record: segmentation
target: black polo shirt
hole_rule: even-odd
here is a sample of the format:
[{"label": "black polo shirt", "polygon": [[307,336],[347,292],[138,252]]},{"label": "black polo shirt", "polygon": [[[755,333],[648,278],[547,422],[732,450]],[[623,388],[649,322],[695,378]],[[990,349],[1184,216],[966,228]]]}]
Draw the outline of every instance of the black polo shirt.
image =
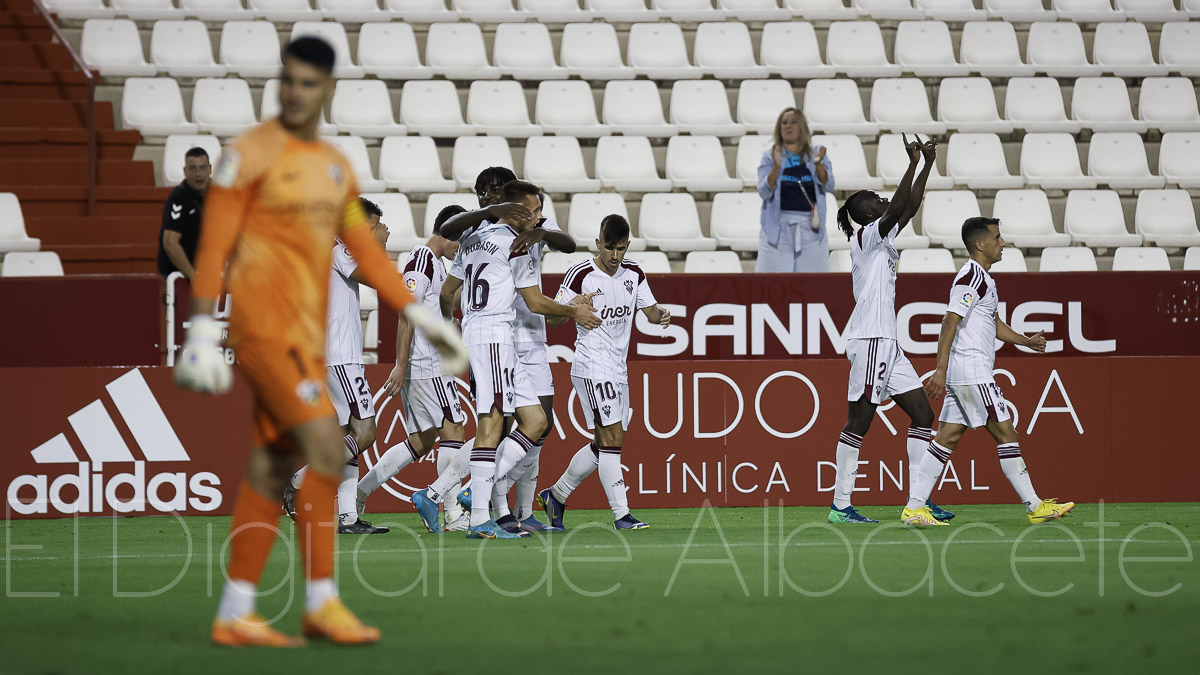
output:
[{"label": "black polo shirt", "polygon": [[194,192],[187,184],[186,180],[175,187],[164,205],[158,243],[158,257],[157,264],[158,270],[164,278],[178,269],[163,248],[163,234],[167,231],[174,231],[182,233],[180,243],[188,259],[194,266],[197,246],[200,235],[203,196]]}]

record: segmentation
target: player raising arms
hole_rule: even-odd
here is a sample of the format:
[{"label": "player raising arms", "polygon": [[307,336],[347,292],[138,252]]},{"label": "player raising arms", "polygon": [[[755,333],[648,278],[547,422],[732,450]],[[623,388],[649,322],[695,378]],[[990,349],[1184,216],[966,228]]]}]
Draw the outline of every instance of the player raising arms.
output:
[{"label": "player raising arms", "polygon": [[[933,412],[917,373],[899,346],[895,308],[897,251],[894,240],[920,209],[927,179],[936,157],[936,144],[932,139],[923,145],[916,135],[911,143],[902,135],[909,158],[909,165],[890,201],[869,190],[859,191],[849,197],[837,214],[839,227],[851,243],[850,250],[855,307],[846,330],[847,344],[846,353],[851,365],[848,389],[848,411],[847,420],[836,447],[837,476],[833,503],[828,516],[829,523],[878,523],[858,513],[851,504],[861,445],[880,404],[889,397],[910,417],[907,445],[910,490],[919,463],[932,436]],[[954,515],[929,504],[939,519],[949,520]],[[914,179],[914,173],[923,154],[924,165]],[[851,221],[862,225],[855,233]]]},{"label": "player raising arms", "polygon": [[573,302],[580,298],[588,298],[603,322],[599,327],[579,325],[571,373],[572,383],[583,407],[588,428],[594,430],[593,441],[579,450],[572,458],[565,472],[553,486],[538,493],[538,498],[553,526],[562,530],[566,501],[583,480],[597,468],[618,529],[642,529],[649,526],[635,517],[629,511],[621,462],[621,453],[630,410],[627,357],[636,311],[641,310],[654,323],[669,327],[671,316],[669,311],[657,304],[644,273],[636,263],[624,260],[629,244],[630,226],[619,214],[603,218],[597,242],[599,253],[594,259],[575,265],[565,275],[557,297],[559,302]]},{"label": "player raising arms", "polygon": [[944,524],[936,520],[924,505],[933,485],[941,476],[946,462],[967,428],[985,427],[997,443],[1001,468],[1025,506],[1030,524],[1060,519],[1075,507],[1073,502],[1060,504],[1054,499],[1041,500],[1036,494],[1020,451],[1019,440],[1006,402],[994,378],[995,339],[1044,353],[1047,341],[1040,332],[1028,337],[1014,331],[999,316],[997,287],[989,272],[991,266],[1001,260],[1005,243],[1000,231],[1000,221],[994,218],[974,217],[966,220],[962,227],[962,238],[970,257],[954,279],[938,342],[936,371],[924,386],[931,399],[946,397],[939,420],[939,428],[920,464],[902,519],[906,523],[920,526]]},{"label": "player raising arms", "polygon": [[224,393],[232,385],[232,372],[218,348],[223,332],[212,317],[227,262],[231,263],[225,285],[236,299],[230,320],[229,344],[237,350],[239,368],[254,395],[253,441],[246,478],[236,498],[231,525],[228,575],[210,635],[216,645],[294,647],[304,640],[275,631],[255,610],[256,588],[277,533],[278,503],[299,451],[310,467],[297,495],[297,542],[305,563],[306,591],[303,633],[345,644],[377,642],[380,630],[364,625],[339,599],[333,576],[335,512],[334,503],[345,459],[344,437],[325,389],[325,324],[332,242],[338,235],[356,261],[364,282],[376,288],[383,302],[403,312],[433,339],[451,366],[462,366],[463,347],[453,327],[433,318],[426,309],[412,302],[399,274],[371,235],[348,161],[316,135],[321,112],[334,94],[334,51],[325,40],[302,36],[284,48],[280,90],[281,115],[254,128],[224,151],[208,196],[199,250],[190,330],[174,374],[179,386],[207,393]]}]

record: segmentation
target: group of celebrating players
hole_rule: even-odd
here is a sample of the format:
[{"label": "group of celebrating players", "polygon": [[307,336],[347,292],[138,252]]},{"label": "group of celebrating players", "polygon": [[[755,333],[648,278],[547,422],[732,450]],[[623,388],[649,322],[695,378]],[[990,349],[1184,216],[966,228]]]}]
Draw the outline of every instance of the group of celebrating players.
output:
[{"label": "group of celebrating players", "polygon": [[[305,640],[276,630],[254,610],[256,589],[275,537],[280,496],[295,521],[307,581],[303,634],[345,645],[376,642],[380,631],[361,622],[339,599],[333,577],[334,534],[387,531],[360,519],[369,494],[439,444],[437,479],[411,499],[429,531],[463,531],[472,539],[519,539],[542,529],[562,529],[566,501],[588,474],[599,473],[618,530],[648,527],[629,511],[620,456],[629,418],[627,356],[636,312],[665,327],[672,315],[656,301],[643,271],[626,257],[631,229],[623,216],[609,215],[599,225],[595,257],[570,268],[553,300],[540,287],[542,250],[575,251],[575,241],[542,214],[542,190],[501,167],[486,168],[476,183],[479,210],[448,207],[437,215],[431,240],[410,253],[401,276],[381,248],[389,235],[379,207],[360,198],[349,163],[316,135],[321,111],[332,95],[334,51],[320,38],[302,37],[284,50],[280,116],[253,129],[226,149],[213,178],[199,251],[191,324],[175,373],[179,386],[209,393],[227,392],[233,375],[217,349],[224,333],[211,315],[222,285],[236,298],[227,337],[254,398],[254,440],[247,474],[234,505],[228,573],[211,636],[218,645],[299,646]],[[937,369],[925,387],[898,346],[895,314],[896,236],[918,210],[937,146],[905,139],[911,162],[891,202],[867,190],[852,195],[838,213],[838,225],[850,240],[856,306],[846,333],[851,366],[848,419],[837,446],[838,478],[830,522],[871,523],[850,505],[859,451],[877,405],[890,396],[913,420],[908,433],[910,495],[901,519],[912,526],[937,526],[954,516],[928,501],[944,464],[966,428],[985,427],[997,441],[1001,464],[1034,523],[1061,518],[1075,505],[1037,498],[1028,477],[1006,404],[992,374],[995,338],[1043,352],[1045,337],[1020,335],[999,320],[995,284],[987,271],[1005,247],[996,219],[971,218],[962,231],[970,257],[954,281],[939,343]],[[375,287],[381,300],[400,312],[396,362],[383,391],[402,398],[407,440],[388,449],[360,480],[358,456],[375,442],[373,392],[364,374],[358,284]],[[571,379],[594,439],[576,452],[554,486],[536,492],[539,456],[552,423],[553,385],[546,354],[546,327],[569,322],[578,327]],[[455,377],[469,366],[477,421],[476,437],[467,441]],[[929,399],[946,395],[936,439]],[[531,512],[535,498],[550,521],[544,525]],[[461,335],[450,319],[456,306],[462,310]],[[297,451],[308,466],[293,474]],[[508,491],[515,490],[516,514],[508,505]]]}]

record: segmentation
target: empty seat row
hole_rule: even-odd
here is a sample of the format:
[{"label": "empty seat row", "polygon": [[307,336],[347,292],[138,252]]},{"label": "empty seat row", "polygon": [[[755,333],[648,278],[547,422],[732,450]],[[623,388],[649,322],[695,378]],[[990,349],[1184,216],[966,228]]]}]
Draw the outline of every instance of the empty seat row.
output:
[{"label": "empty seat row", "polygon": [[[429,26],[423,64],[412,27],[407,23],[365,23],[360,30],[355,64],[344,25],[332,22],[296,21],[287,38],[316,34],[330,41],[336,51],[336,76],[355,79],[366,74],[395,79],[429,78],[436,75],[452,79],[494,79],[503,76],[532,80],[561,79],[573,76],[596,80],[631,79],[641,75],[657,79],[687,79],[705,76],[734,79],[780,75],[791,78],[827,77],[839,72],[854,77],[894,77],[906,72],[925,77],[965,75],[1014,76],[1042,73],[1061,78],[1110,73],[1134,78],[1172,73],[1200,75],[1200,26],[1187,21],[1163,24],[1156,63],[1145,26],[1138,23],[1101,24],[1095,31],[1092,61],[1087,58],[1081,29],[1075,23],[1041,22],[1030,25],[1026,61],[1022,61],[1013,24],[1001,21],[968,22],[963,26],[959,61],[947,24],[937,21],[905,21],[897,27],[894,63],[888,59],[879,25],[869,21],[834,22],[829,27],[824,61],[813,25],[803,22],[765,23],[756,60],[748,27],[740,22],[711,22],[698,25],[691,60],[678,23],[636,23],[630,28],[625,59],[621,54],[616,29],[608,23],[577,23],[564,26],[557,62],[548,29],[544,23],[508,23],[497,26],[490,63],[480,26],[472,23],[436,23]],[[214,60],[205,23],[195,20],[165,20],[154,23],[149,63],[143,54],[137,26],[127,19],[89,19],[83,26],[82,57],[106,76],[140,76],[162,71],[177,76],[209,76],[230,71],[246,77],[268,77],[278,72],[281,43],[274,24],[260,21],[228,21],[222,28],[218,59]]]},{"label": "empty seat row", "polygon": [[[1046,272],[1094,272],[1099,269],[1092,249],[1076,247],[1049,247],[1042,250],[1037,271]],[[897,265],[897,271],[904,274],[919,273],[935,273],[952,274],[958,271],[959,267],[951,253],[944,249],[908,249],[901,252]],[[1135,247],[1120,247],[1113,252],[1112,270],[1117,272],[1132,271],[1168,271],[1172,269],[1166,251],[1162,249]],[[1033,271],[1021,251],[1016,249],[1005,249],[1002,259],[991,266],[990,272],[994,274]],[[847,273],[851,271],[849,251],[830,251],[830,271]],[[1188,251],[1183,263],[1183,270],[1195,270],[1200,262],[1200,248]]]}]

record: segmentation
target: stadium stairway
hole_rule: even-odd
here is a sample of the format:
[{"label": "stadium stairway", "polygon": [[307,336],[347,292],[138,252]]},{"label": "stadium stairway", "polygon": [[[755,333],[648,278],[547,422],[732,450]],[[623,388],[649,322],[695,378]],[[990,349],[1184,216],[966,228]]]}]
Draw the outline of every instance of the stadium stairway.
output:
[{"label": "stadium stairway", "polygon": [[112,103],[95,102],[96,145],[98,158],[95,214],[87,213],[87,79],[77,71],[67,47],[55,41],[53,33],[29,0],[0,0],[0,101],[0,192],[14,192],[20,200],[29,236],[41,238],[43,249],[57,252],[67,273],[111,273],[155,271],[156,241],[162,205],[170,190],[155,187],[153,162],[132,159],[141,137],[137,131],[116,130]]}]

